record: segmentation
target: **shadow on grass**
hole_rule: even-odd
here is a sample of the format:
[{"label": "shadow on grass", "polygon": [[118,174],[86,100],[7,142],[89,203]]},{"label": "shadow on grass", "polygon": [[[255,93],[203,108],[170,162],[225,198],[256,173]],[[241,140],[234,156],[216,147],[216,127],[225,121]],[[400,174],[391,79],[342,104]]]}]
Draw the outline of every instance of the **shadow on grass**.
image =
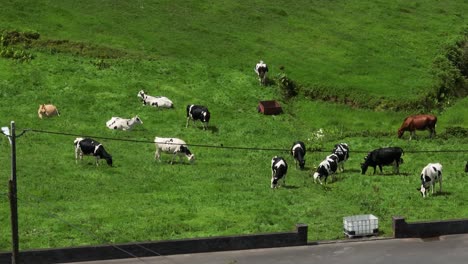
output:
[{"label": "shadow on grass", "polygon": [[[433,196],[445,196],[449,196],[453,194],[450,192],[443,191],[441,192],[435,191],[434,195],[433,193]],[[432,196],[432,195],[432,194],[429,194],[429,196]]]},{"label": "shadow on grass", "polygon": [[296,189],[300,188],[300,187],[292,185],[283,185],[282,187],[286,189]]}]

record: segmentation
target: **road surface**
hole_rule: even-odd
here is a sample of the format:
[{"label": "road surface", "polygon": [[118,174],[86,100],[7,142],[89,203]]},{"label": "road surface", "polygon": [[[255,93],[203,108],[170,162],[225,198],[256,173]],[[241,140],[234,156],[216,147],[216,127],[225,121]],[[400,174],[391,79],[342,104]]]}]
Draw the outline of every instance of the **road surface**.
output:
[{"label": "road surface", "polygon": [[305,246],[232,251],[175,255],[155,257],[126,259],[103,261],[79,262],[79,264],[179,264],[185,263],[196,264],[306,264],[316,263],[325,264],[361,264],[365,263],[380,264],[402,264],[406,263],[417,264],[468,264],[468,234],[444,236],[428,239],[374,239],[350,242],[346,241],[322,242],[318,244]]}]

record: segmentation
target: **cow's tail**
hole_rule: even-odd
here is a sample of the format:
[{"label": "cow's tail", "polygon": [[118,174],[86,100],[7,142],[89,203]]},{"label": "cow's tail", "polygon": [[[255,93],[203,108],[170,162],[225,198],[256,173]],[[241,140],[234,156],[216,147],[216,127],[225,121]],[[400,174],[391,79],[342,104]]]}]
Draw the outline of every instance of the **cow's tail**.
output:
[{"label": "cow's tail", "polygon": [[74,146],[77,147],[77,145],[80,144],[78,143],[84,139],[80,137],[79,137],[75,139],[74,142]]}]

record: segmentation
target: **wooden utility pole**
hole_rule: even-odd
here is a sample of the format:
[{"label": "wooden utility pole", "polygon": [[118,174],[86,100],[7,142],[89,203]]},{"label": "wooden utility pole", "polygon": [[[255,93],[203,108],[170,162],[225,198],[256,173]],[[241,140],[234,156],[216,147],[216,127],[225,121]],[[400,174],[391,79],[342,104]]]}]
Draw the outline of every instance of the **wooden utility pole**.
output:
[{"label": "wooden utility pole", "polygon": [[9,182],[9,193],[11,216],[12,240],[12,264],[19,264],[19,246],[18,223],[18,219],[17,196],[17,190],[16,167],[16,138],[15,125],[14,121],[11,121],[11,132],[10,136],[11,154],[11,178]]}]

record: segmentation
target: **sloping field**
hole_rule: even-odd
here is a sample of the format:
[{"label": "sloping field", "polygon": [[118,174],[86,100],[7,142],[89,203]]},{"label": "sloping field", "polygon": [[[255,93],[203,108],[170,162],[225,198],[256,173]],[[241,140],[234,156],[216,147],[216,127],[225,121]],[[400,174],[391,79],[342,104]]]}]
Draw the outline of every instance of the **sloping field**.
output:
[{"label": "sloping field", "polygon": [[[16,122],[18,133],[30,129],[17,139],[20,240],[22,249],[55,247],[290,230],[296,222],[310,225],[310,240],[342,238],[342,216],[372,213],[380,218],[382,236],[391,236],[391,215],[404,215],[409,221],[467,217],[465,187],[468,182],[463,167],[467,158],[468,98],[453,101],[445,111],[434,111],[439,117],[437,138],[429,140],[426,132],[419,132],[418,140],[396,139],[396,131],[406,115],[414,112],[373,111],[335,104],[308,101],[302,94],[288,101],[282,99],[276,86],[259,87],[252,68],[260,58],[271,66],[270,76],[273,80],[282,65],[291,79],[305,87],[317,85],[330,88],[330,95],[347,89],[356,99],[377,98],[416,98],[432,87],[431,63],[445,41],[460,33],[466,22],[467,3],[387,1],[295,1],[295,5],[285,1],[239,3],[235,1],[182,3],[178,1],[152,3],[148,1],[11,1],[2,4],[0,23],[4,30],[33,31],[40,34],[40,38],[29,43],[19,43],[13,47],[30,53],[35,57],[26,63],[0,57],[0,126],[8,126],[11,119]],[[347,141],[352,151],[345,171],[326,187],[314,185],[309,175],[335,144]],[[361,175],[359,164],[368,151],[383,146],[400,146],[406,151],[400,175],[393,175],[390,168],[385,168],[383,175]],[[7,182],[10,176],[9,142],[4,137],[0,143],[0,250],[8,250],[10,245]],[[188,143],[197,160],[194,165],[168,164],[169,156],[163,156],[163,163],[154,162],[154,136],[183,138]],[[94,167],[92,158],[86,157],[83,163],[74,164],[73,140],[76,136],[94,136],[113,156],[115,167]],[[443,193],[423,200],[416,190],[421,169],[429,162],[441,162],[444,166],[444,188]],[[185,128],[185,108],[186,104],[204,104],[213,112],[210,129],[204,132],[200,126]],[[282,155],[290,164],[286,188],[270,190],[270,160],[275,155]],[[161,110],[142,105],[136,95],[141,88],[153,95],[164,95],[174,100],[174,109]],[[138,114],[145,123],[131,131],[112,131],[104,125],[113,115],[128,118]],[[296,170],[288,151],[294,140],[303,140],[308,148],[305,171]],[[278,116],[264,116],[257,112],[258,100],[279,99],[286,113]],[[37,117],[37,109],[40,103],[54,103],[59,109],[61,117],[41,120]],[[314,136],[318,129],[325,131],[323,139]]]}]

